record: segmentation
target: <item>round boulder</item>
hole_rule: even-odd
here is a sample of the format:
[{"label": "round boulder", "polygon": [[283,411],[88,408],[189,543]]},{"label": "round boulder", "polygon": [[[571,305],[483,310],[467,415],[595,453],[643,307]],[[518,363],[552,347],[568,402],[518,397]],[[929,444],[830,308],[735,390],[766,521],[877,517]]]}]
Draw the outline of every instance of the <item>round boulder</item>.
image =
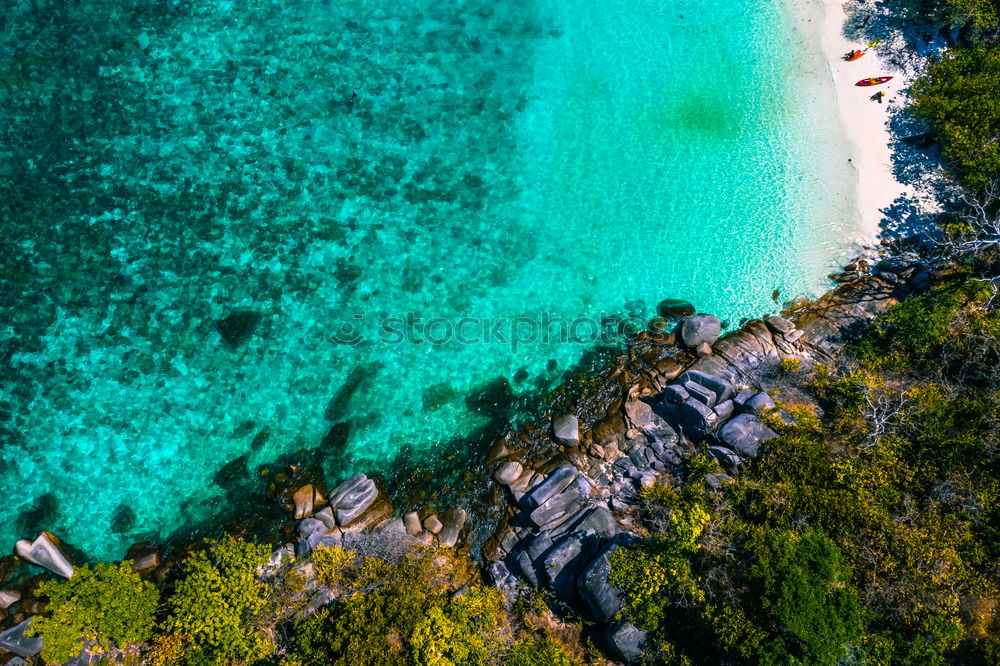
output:
[{"label": "round boulder", "polygon": [[695,315],[686,319],[681,328],[681,336],[685,345],[690,348],[696,348],[703,344],[713,345],[721,336],[721,321],[713,315]]},{"label": "round boulder", "polygon": [[510,461],[502,464],[494,473],[494,478],[497,482],[505,485],[509,485],[519,477],[523,470],[522,465],[517,462]]}]

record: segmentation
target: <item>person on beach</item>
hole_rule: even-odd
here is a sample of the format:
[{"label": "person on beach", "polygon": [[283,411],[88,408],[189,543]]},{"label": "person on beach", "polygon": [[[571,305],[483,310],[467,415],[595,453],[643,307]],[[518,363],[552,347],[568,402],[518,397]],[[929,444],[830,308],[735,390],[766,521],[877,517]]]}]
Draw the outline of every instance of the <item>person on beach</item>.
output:
[{"label": "person on beach", "polygon": [[869,100],[876,101],[880,104],[882,104],[882,99],[887,93],[880,91],[870,96]]}]

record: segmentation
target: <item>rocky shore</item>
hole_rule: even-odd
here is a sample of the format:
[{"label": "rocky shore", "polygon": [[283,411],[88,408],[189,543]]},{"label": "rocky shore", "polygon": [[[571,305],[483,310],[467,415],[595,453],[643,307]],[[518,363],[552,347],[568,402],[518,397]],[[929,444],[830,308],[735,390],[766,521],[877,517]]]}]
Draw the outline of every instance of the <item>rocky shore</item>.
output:
[{"label": "rocky shore", "polygon": [[[587,394],[569,396],[566,408],[544,420],[513,428],[491,445],[483,461],[483,483],[492,488],[496,502],[491,516],[468,515],[467,507],[455,506],[439,512],[425,507],[392,507],[385,491],[363,474],[354,475],[325,494],[316,482],[289,485],[276,493],[295,521],[293,538],[275,550],[265,576],[291,565],[310,579],[307,609],[316,610],[336,597],[309,577],[312,550],[334,545],[384,557],[395,557],[416,546],[474,548],[485,578],[512,601],[528,587],[547,589],[558,603],[594,624],[595,634],[611,658],[628,663],[640,657],[645,636],[637,627],[614,620],[624,601],[608,580],[612,553],[642,533],[634,515],[638,491],[682,471],[681,458],[699,450],[712,455],[724,471],[705,477],[709,488],[719,488],[776,433],[767,423],[795,420],[783,406],[802,405],[805,399],[782,369],[833,362],[845,342],[855,338],[872,319],[905,296],[929,288],[935,269],[910,252],[884,258],[872,248],[835,277],[841,284],[816,302],[792,304],[779,316],[746,322],[736,331],[721,337],[722,322],[682,302],[664,300],[648,330],[632,336],[627,350]],[[19,664],[42,649],[40,639],[23,635],[33,616],[45,612],[45,602],[34,595],[44,575],[73,576],[73,553],[46,531],[32,541],[18,541],[15,553],[0,560],[0,664]],[[162,552],[149,545],[138,545],[127,554],[137,572],[159,583],[169,580],[181,555]],[[491,525],[499,515],[497,527],[481,546],[470,535],[478,520]],[[43,568],[51,574],[15,576],[23,561]],[[293,468],[285,478],[300,478]],[[83,655],[71,664],[89,663]]]}]

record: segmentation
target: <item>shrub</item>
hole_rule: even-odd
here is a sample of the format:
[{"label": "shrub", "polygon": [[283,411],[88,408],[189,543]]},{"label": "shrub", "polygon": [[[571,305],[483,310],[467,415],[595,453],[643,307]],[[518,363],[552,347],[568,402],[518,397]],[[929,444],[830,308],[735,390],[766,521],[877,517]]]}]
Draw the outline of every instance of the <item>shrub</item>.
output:
[{"label": "shrub", "polygon": [[207,552],[202,551],[188,557],[184,564],[184,576],[178,583],[174,595],[169,599],[170,615],[165,624],[166,633],[184,638],[187,648],[185,662],[195,664],[225,664],[232,661],[253,662],[265,657],[273,651],[274,643],[266,632],[268,615],[271,610],[270,588],[259,578],[257,571],[269,560],[270,549],[228,536],[221,541],[211,542]]},{"label": "shrub", "polygon": [[48,663],[63,663],[80,654],[85,641],[94,643],[91,652],[104,653],[142,643],[152,635],[160,595],[153,584],[142,580],[131,568],[131,561],[126,561],[116,565],[101,563],[92,568],[88,565],[77,568],[73,577],[65,581],[47,580],[41,583],[38,591],[50,599],[49,617],[39,616],[32,621],[30,631],[40,636],[44,645],[41,656]]}]

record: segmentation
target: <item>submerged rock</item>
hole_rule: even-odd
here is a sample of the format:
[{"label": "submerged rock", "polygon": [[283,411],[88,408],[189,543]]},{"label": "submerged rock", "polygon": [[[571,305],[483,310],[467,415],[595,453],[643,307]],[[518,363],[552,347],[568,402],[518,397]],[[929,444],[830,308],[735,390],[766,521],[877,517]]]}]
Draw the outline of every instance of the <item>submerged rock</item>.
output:
[{"label": "submerged rock", "polygon": [[216,321],[216,328],[226,343],[233,348],[239,347],[250,338],[262,317],[260,313],[249,310],[235,310],[224,318]]},{"label": "submerged rock", "polygon": [[695,307],[690,302],[679,299],[664,299],[658,304],[657,309],[658,314],[663,317],[687,317],[695,314]]}]

